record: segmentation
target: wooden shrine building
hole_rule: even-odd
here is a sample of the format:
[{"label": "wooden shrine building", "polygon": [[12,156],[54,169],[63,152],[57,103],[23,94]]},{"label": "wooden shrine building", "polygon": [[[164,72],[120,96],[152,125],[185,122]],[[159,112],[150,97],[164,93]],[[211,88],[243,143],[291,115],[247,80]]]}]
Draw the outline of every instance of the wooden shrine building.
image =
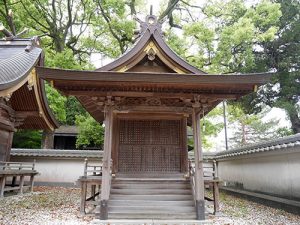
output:
[{"label": "wooden shrine building", "polygon": [[58,124],[48,106],[48,105],[45,93],[44,82],[36,77],[35,66],[43,66],[44,58],[43,51],[40,46],[40,42],[38,38],[26,39],[22,39],[14,36],[7,32],[7,37],[0,41],[0,161],[9,161],[10,151],[13,135],[16,129],[26,129],[53,130],[58,127]]},{"label": "wooden shrine building", "polygon": [[[200,220],[205,219],[204,187],[200,123],[201,117],[210,111],[224,99],[237,99],[256,90],[261,85],[269,81],[271,74],[214,75],[208,74],[190,65],[173,52],[164,41],[160,24],[155,16],[151,15],[146,17],[146,21],[141,23],[140,36],[132,48],[115,61],[94,71],[79,71],[37,67],[36,71],[39,79],[43,79],[49,82],[63,94],[75,96],[90,114],[100,123],[105,122],[105,134],[100,209],[100,219],[117,218],[128,218],[128,210],[133,209],[137,210],[131,218],[151,218],[151,213],[158,210],[165,210],[172,209],[166,215],[187,219],[185,215],[192,215],[188,217]],[[187,141],[187,125],[192,125],[193,129],[195,161],[195,173],[193,177],[189,176]],[[174,193],[181,193],[185,195],[184,200],[180,203],[180,198]],[[141,206],[141,200],[151,200]],[[173,190],[173,185],[180,188],[185,190]],[[121,214],[115,213],[117,207]],[[132,197],[126,199],[127,194]],[[173,206],[176,202],[179,207]],[[173,201],[170,206],[166,204]],[[128,207],[130,201],[132,205]],[[184,210],[188,210],[188,214]]]}]

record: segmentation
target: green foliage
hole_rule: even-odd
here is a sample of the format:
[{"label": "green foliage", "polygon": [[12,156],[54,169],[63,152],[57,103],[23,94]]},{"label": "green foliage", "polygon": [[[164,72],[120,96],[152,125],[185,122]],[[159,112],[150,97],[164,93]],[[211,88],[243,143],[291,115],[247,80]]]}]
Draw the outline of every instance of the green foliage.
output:
[{"label": "green foliage", "polygon": [[189,52],[188,51],[190,43],[189,43],[183,38],[176,34],[170,30],[169,29],[166,33],[166,40],[169,46],[172,46],[172,49],[179,55],[185,58],[189,56],[185,54]]},{"label": "green foliage", "polygon": [[44,48],[45,52],[45,65],[48,67],[57,68],[68,69],[81,70],[85,69],[85,67],[89,68],[89,65],[79,63],[74,56],[73,52],[69,49],[67,49],[61,52],[58,52],[50,48]]},{"label": "green foliage", "polygon": [[79,148],[95,147],[100,148],[102,147],[104,141],[103,136],[104,138],[104,128],[96,121],[89,115],[83,116],[84,115],[80,115],[76,116],[76,125],[78,126],[80,134],[77,136],[76,147]]},{"label": "green foliage", "polygon": [[49,104],[49,105],[55,116],[61,123],[65,123],[66,121],[66,110],[65,106],[66,102],[66,97],[62,96],[57,90],[53,88],[47,83],[45,83],[45,85],[46,93]]},{"label": "green foliage", "polygon": [[24,130],[18,130],[18,131],[14,133],[14,136],[12,146],[14,148],[24,148],[37,149],[41,148],[41,141],[42,135],[40,131]]},{"label": "green foliage", "polygon": [[[220,73],[247,72],[255,67],[255,62],[254,49],[260,47],[265,42],[273,40],[278,29],[277,24],[281,15],[280,5],[266,0],[261,1],[251,7],[247,6],[245,1],[239,0],[232,0],[226,1],[216,0],[204,1],[201,10],[192,11],[193,7],[186,7],[185,2],[181,3],[189,13],[190,17],[183,19],[180,25],[183,26],[183,38],[190,44],[189,57],[186,53],[180,55],[186,57],[188,61],[199,68],[204,68],[207,72]],[[179,48],[173,42],[168,42],[175,50]],[[175,10],[173,14],[177,15]],[[180,12],[182,18],[182,12]]]},{"label": "green foliage", "polygon": [[127,6],[128,2],[123,0],[106,0],[97,2],[95,6],[97,9],[95,14],[91,18],[90,35],[86,36],[82,39],[82,46],[85,48],[93,49],[93,50],[111,58],[115,58],[126,51],[130,45],[132,45],[134,30],[137,24],[127,15],[129,14]]},{"label": "green foliage", "polygon": [[[200,123],[201,129],[202,144],[204,149],[208,151],[213,147],[213,143],[209,140],[213,137],[216,137],[218,133],[222,130],[224,126],[223,123],[216,119],[218,117],[222,115],[222,110],[220,107],[216,107],[216,108],[206,115],[203,118],[203,115]],[[193,138],[188,138],[188,149],[192,151],[194,143]],[[192,129],[190,127],[188,132],[192,133]]]},{"label": "green foliage", "polygon": [[284,137],[289,136],[293,134],[293,132],[290,128],[284,127],[280,127],[282,128],[278,128],[277,131],[276,130],[278,136],[280,137]]},{"label": "green foliage", "polygon": [[228,118],[229,128],[234,131],[233,136],[230,140],[229,144],[233,147],[238,147],[263,141],[276,138],[281,137],[290,133],[289,129],[285,127],[278,127],[279,120],[271,119],[265,122],[262,120],[268,111],[267,110],[259,114],[246,114],[241,106],[238,102],[237,104],[230,104],[228,107]]},{"label": "green foliage", "polygon": [[67,98],[66,105],[67,110],[66,111],[66,124],[69,125],[75,125],[76,117],[76,116],[81,115],[86,115],[86,111],[85,110],[76,98],[72,96],[71,96]]},{"label": "green foliage", "polygon": [[300,25],[299,21],[300,15],[300,2],[292,0],[275,0],[275,2],[281,6],[282,15],[277,24],[279,28],[276,34],[276,38],[271,42],[267,42],[263,43],[263,47],[264,51],[255,52],[255,57],[257,68],[257,70],[262,71],[272,70],[273,71],[277,71],[276,77],[274,75],[272,84],[267,85],[256,93],[243,98],[243,107],[250,113],[262,111],[262,105],[265,104],[274,107],[279,107],[285,110],[291,122],[293,133],[300,133],[300,112],[299,107],[300,85],[300,74],[299,70],[300,66]]}]

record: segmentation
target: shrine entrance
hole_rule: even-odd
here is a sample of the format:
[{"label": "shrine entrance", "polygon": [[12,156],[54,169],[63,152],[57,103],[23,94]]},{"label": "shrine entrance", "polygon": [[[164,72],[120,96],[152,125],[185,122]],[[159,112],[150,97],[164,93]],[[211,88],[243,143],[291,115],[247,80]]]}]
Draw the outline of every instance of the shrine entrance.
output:
[{"label": "shrine entrance", "polygon": [[149,118],[143,116],[135,118],[131,117],[127,118],[120,118],[117,120],[116,131],[118,138],[113,155],[115,170],[116,173],[129,174],[154,174],[158,172],[169,173],[180,173],[187,172],[187,164],[185,159],[187,155],[186,136],[186,119],[181,116],[180,118],[160,119],[155,117]]}]

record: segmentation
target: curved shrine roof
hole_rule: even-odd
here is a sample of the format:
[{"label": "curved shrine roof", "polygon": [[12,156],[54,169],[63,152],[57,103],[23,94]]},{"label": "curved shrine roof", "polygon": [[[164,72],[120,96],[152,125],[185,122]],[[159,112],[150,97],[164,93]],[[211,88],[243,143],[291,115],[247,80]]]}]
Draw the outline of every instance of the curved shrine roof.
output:
[{"label": "curved shrine roof", "polygon": [[43,49],[36,47],[34,47],[31,49],[26,50],[26,48],[31,43],[26,40],[15,40],[13,41],[0,41],[0,91],[11,87],[15,85],[25,76],[29,74],[33,67],[37,64],[40,59],[41,54]]},{"label": "curved shrine roof", "polygon": [[134,104],[129,107],[133,110],[137,110],[136,103],[140,104],[139,110],[150,110],[148,106],[149,100],[156,98],[156,102],[160,107],[150,106],[152,112],[162,111],[166,109],[175,112],[190,109],[194,106],[203,111],[202,115],[206,114],[224,99],[237,99],[256,90],[258,86],[268,83],[272,75],[268,73],[250,74],[210,75],[196,68],[189,64],[172,51],[164,41],[161,29],[161,25],[157,20],[155,16],[150,15],[146,17],[146,22],[140,22],[141,30],[139,38],[133,47],[113,62],[94,71],[79,71],[37,67],[37,73],[40,78],[51,82],[53,86],[66,95],[71,95],[75,96],[90,114],[100,123],[103,119],[103,108],[105,104],[106,98],[114,98],[120,108],[124,111],[129,104]]},{"label": "curved shrine roof", "polygon": [[110,63],[96,70],[97,71],[117,71],[121,72],[130,71],[130,69],[138,64],[143,58],[147,56],[149,61],[153,61],[157,57],[165,64],[170,68],[173,73],[201,74],[206,74],[206,73],[191,65],[184,60],[179,56],[165,43],[161,29],[161,24],[154,15],[150,15],[146,17],[146,22],[139,21],[140,25],[140,37],[136,41],[132,48],[127,51],[117,59]]},{"label": "curved shrine roof", "polygon": [[39,45],[39,41],[36,37],[31,39],[0,40],[0,98],[3,97],[15,112],[16,128],[27,129],[39,129],[52,130],[58,126],[58,124],[51,112],[48,105],[44,87],[44,82],[36,77],[35,66],[39,65],[43,65],[43,51]]}]

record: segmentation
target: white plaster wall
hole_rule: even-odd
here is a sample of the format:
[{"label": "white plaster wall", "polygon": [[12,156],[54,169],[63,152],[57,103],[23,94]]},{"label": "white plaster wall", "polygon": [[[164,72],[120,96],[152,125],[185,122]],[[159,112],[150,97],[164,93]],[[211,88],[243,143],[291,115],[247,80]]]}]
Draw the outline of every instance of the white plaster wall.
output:
[{"label": "white plaster wall", "polygon": [[[35,157],[36,161],[36,167],[35,165],[36,170],[41,174],[35,177],[35,181],[38,185],[39,182],[48,183],[75,184],[79,177],[83,175],[84,171],[84,159],[80,158],[58,158],[48,157],[50,158],[44,157]],[[34,158],[12,156],[11,161],[18,162],[27,162],[25,161],[33,162]],[[96,161],[88,160],[96,165],[100,165],[100,161]]]},{"label": "white plaster wall", "polygon": [[252,154],[245,156],[227,158],[226,160],[218,162],[218,168],[219,176],[223,181],[236,182],[241,183],[244,189],[272,194],[292,198],[300,198],[300,151],[296,150],[294,151],[282,151]]}]

